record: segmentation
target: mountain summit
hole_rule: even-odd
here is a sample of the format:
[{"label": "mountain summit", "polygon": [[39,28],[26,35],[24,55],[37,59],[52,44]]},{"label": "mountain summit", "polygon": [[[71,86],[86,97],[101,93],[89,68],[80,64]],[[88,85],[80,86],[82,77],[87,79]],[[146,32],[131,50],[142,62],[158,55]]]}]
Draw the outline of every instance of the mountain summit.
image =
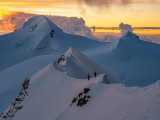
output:
[{"label": "mountain summit", "polygon": [[86,79],[89,74],[90,77],[94,77],[94,73],[96,73],[98,75],[102,74],[106,74],[108,79],[103,82],[110,83],[115,83],[119,81],[117,80],[105,70],[99,65],[94,61],[88,57],[84,55],[72,48],[70,48],[63,54],[65,55],[62,55],[58,61],[58,63],[56,62],[54,63],[55,69],[63,72],[66,72],[69,76],[80,79]]},{"label": "mountain summit", "polygon": [[23,61],[30,58],[41,55],[46,55],[56,53],[61,53],[60,54],[67,50],[70,46],[74,47],[78,50],[82,51],[92,49],[101,46],[107,43],[100,42],[86,38],[81,36],[73,35],[65,33],[46,17],[41,15],[40,16],[36,16],[31,18],[24,24],[22,28],[17,30],[14,32],[4,35],[0,36],[0,67],[1,65],[0,70],[1,70],[14,65]]}]

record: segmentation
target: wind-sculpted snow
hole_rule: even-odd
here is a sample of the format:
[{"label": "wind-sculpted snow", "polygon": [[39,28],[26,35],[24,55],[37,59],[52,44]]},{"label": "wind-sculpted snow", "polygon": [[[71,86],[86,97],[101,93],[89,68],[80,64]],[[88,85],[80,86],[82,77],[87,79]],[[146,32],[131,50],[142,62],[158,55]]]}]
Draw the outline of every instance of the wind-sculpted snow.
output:
[{"label": "wind-sculpted snow", "polygon": [[64,60],[56,62],[53,65],[55,66],[56,70],[62,71],[67,73],[67,75],[68,75],[75,78],[83,79],[87,78],[88,74],[89,74],[90,77],[94,77],[94,73],[96,72],[96,74],[104,74],[104,72],[107,76],[107,80],[104,82],[109,83],[116,83],[120,81],[117,80],[99,65],[95,62],[93,60],[77,51],[72,48],[69,48],[64,55]]}]

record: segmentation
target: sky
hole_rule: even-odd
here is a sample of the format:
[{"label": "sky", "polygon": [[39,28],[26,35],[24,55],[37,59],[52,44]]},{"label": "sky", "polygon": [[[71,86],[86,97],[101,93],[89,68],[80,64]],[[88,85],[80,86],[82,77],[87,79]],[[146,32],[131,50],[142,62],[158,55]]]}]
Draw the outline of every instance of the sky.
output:
[{"label": "sky", "polygon": [[[73,17],[78,17],[78,18],[82,17],[85,21],[87,26],[90,27],[94,26],[99,27],[118,27],[120,23],[124,22],[123,23],[132,25],[132,27],[160,27],[160,0],[0,0],[0,19],[2,19],[7,15],[14,14],[12,13],[18,12],[22,12],[34,14],[53,15],[62,16]],[[154,31],[151,30],[146,32],[147,34],[160,33],[158,30]]]}]

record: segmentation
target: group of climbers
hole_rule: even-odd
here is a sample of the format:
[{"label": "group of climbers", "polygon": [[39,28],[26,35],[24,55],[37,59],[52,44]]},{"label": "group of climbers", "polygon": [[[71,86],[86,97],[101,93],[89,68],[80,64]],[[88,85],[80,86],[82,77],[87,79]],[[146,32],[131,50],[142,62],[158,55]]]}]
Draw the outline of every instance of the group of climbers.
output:
[{"label": "group of climbers", "polygon": [[[65,61],[66,57],[65,59],[65,55],[61,55],[61,56],[58,60],[58,64],[64,61]],[[97,72],[95,71],[93,75],[94,75],[94,78],[98,77],[97,76]],[[88,75],[88,80],[90,80],[90,76],[91,77],[89,73]]]},{"label": "group of climbers", "polygon": [[[97,72],[94,72],[94,78],[98,77],[97,76]],[[88,80],[90,80],[90,74],[88,74]]]}]

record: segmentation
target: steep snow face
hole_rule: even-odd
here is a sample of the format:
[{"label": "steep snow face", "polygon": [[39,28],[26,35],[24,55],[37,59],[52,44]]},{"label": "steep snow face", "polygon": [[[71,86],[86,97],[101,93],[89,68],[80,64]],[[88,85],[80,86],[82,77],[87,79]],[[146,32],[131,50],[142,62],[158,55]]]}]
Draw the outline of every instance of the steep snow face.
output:
[{"label": "steep snow face", "polygon": [[65,72],[70,76],[75,78],[84,79],[88,77],[90,77],[88,78],[94,77],[98,75],[103,74],[105,73],[107,77],[105,80],[106,83],[113,83],[120,82],[117,80],[99,65],[95,62],[93,60],[77,51],[72,48],[69,48],[65,53],[65,54],[61,56],[62,57],[58,60],[58,64],[56,61],[54,64],[54,65],[56,69],[57,70]]},{"label": "steep snow face", "polygon": [[41,69],[45,67],[47,65],[51,63],[59,57],[59,53],[58,55],[54,54],[50,55],[46,55],[34,57],[23,62],[15,65],[11,67],[4,70],[0,71],[0,113],[2,113],[6,108],[6,107],[10,105],[10,103],[18,93],[20,91],[23,81],[28,77],[33,75]]},{"label": "steep snow face", "polygon": [[[160,112],[160,93],[159,91],[160,87],[160,83],[159,81],[156,83],[147,87],[142,88],[136,87],[128,87],[128,88],[121,84],[106,84],[102,83],[105,74],[97,76],[97,78],[93,78],[89,81],[86,79],[78,79],[72,78],[68,76],[64,73],[57,71],[52,64],[50,64],[30,78],[30,80],[26,90],[28,95],[24,96],[23,94],[16,98],[4,113],[0,119],[2,120],[5,115],[7,118],[4,120],[80,120],[84,119],[93,120],[107,120],[105,119],[116,120],[122,119],[129,120],[144,120],[148,119],[153,120],[160,120],[159,110]],[[90,99],[88,99],[87,103],[82,106],[77,106],[79,98],[85,97],[85,95],[90,96]],[[84,93],[84,88],[88,88],[91,90],[87,93]],[[78,97],[76,101],[72,103],[74,97]],[[10,116],[12,116],[8,118],[7,112]],[[82,93],[81,97],[78,93]],[[17,103],[18,100],[23,100]],[[17,105],[13,106],[14,102]]]},{"label": "steep snow face", "polygon": [[159,120],[160,118],[159,112],[160,108],[159,99],[160,101],[160,96],[158,91],[157,91],[160,87],[160,81],[157,82],[157,83],[147,87],[143,88],[129,88],[125,87],[122,85],[107,85],[103,84],[95,85],[91,90],[91,94],[90,92],[91,97],[90,101],[84,107],[80,108],[75,105],[70,108],[69,108],[59,115],[56,119],[57,120],[67,120],[65,119],[80,120],[84,119],[91,120],[141,120],[147,120],[145,119],[152,120]]},{"label": "steep snow face", "polygon": [[151,84],[159,80],[160,76],[160,63],[159,65],[160,58],[159,53],[160,55],[160,45],[148,42],[143,41],[139,39],[138,39],[136,35],[131,33],[132,32],[128,32],[123,37],[116,41],[103,46],[91,52],[88,52],[87,55],[93,59],[98,63],[101,65],[110,72],[123,83],[128,86],[146,86]]},{"label": "steep snow face", "polygon": [[65,33],[60,29],[52,22],[47,18],[44,16],[35,16],[27,21],[21,29],[15,31],[15,32],[1,36],[0,37],[0,70],[2,70],[6,68],[21,62],[32,57],[42,55],[50,54],[59,52],[60,55],[70,47],[74,47],[79,50],[84,51],[99,47],[100,46],[107,43],[103,43],[89,39],[80,36],[72,35]]}]

